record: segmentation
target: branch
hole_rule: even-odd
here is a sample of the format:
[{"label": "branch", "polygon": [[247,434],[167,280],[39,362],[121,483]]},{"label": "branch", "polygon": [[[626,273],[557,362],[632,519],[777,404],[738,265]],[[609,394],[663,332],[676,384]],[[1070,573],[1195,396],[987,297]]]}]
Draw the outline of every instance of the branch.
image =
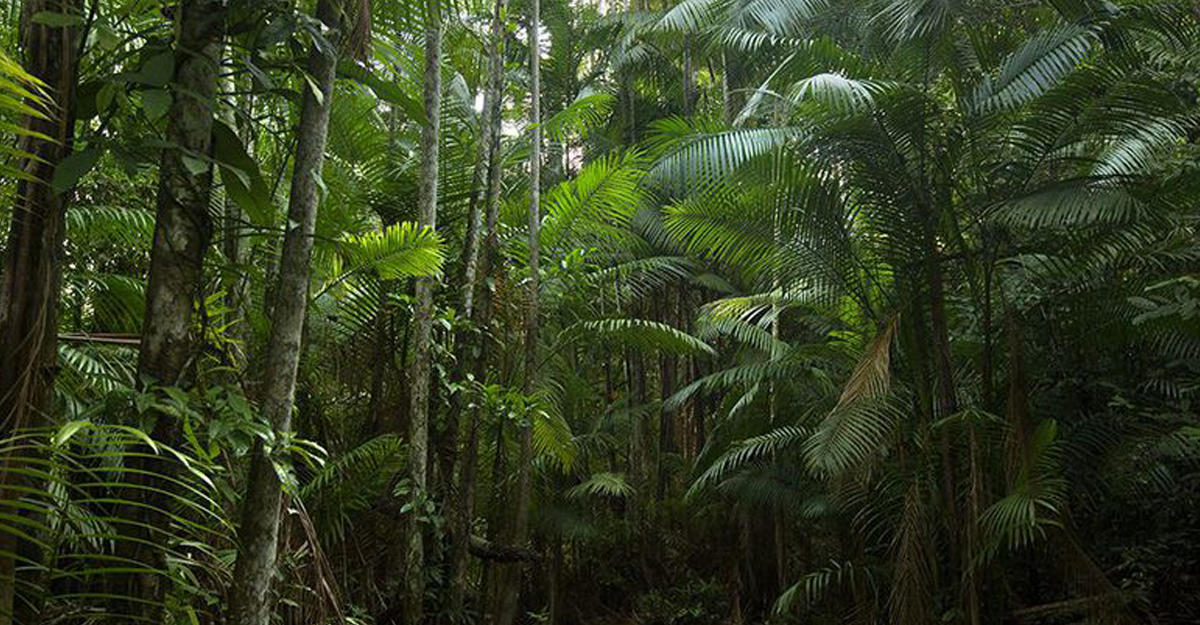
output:
[{"label": "branch", "polygon": [[478,558],[497,562],[535,562],[541,560],[541,555],[534,551],[526,548],[493,543],[481,537],[472,535],[469,540],[469,552]]},{"label": "branch", "polygon": [[86,343],[101,344],[122,345],[136,347],[140,345],[140,335],[134,334],[110,333],[59,333],[58,338],[61,342],[72,343]]},{"label": "branch", "polygon": [[1013,618],[1020,621],[1030,621],[1056,615],[1077,613],[1085,611],[1095,604],[1113,601],[1120,603],[1124,598],[1124,593],[1116,591],[1110,592],[1018,609],[1011,612]]}]

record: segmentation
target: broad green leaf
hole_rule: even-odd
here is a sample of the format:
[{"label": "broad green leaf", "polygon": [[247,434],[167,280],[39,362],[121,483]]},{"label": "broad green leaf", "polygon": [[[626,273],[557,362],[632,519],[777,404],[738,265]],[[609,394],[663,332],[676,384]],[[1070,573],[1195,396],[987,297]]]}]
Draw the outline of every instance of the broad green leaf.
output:
[{"label": "broad green leaf", "polygon": [[85,22],[82,16],[50,11],[43,11],[34,14],[31,18],[33,22],[56,28],[79,26],[83,25]]},{"label": "broad green leaf", "polygon": [[96,109],[97,112],[104,112],[111,106],[116,96],[118,86],[114,83],[109,82],[100,87],[95,99]]},{"label": "broad green leaf", "polygon": [[221,172],[221,179],[229,195],[247,214],[254,224],[266,224],[270,222],[274,209],[270,190],[257,163],[248,153],[241,139],[234,130],[222,121],[216,121],[213,127],[214,157]]},{"label": "broad green leaf", "polygon": [[414,124],[424,124],[426,118],[422,103],[394,84],[380,78],[367,69],[350,62],[343,62],[338,65],[337,71],[339,76],[361,83],[369,87],[379,97],[389,103],[398,106]]},{"label": "broad green leaf", "polygon": [[199,176],[204,174],[209,171],[209,164],[203,160],[186,154],[183,154],[181,159],[185,167],[189,173],[195,176]]},{"label": "broad green leaf", "polygon": [[95,166],[101,154],[101,150],[96,148],[89,148],[72,154],[62,160],[56,168],[51,183],[51,187],[55,193],[61,194],[73,188],[81,178]]},{"label": "broad green leaf", "polygon": [[135,77],[138,82],[151,86],[164,87],[169,83],[173,75],[175,66],[174,55],[170,50],[155,55],[146,60]]},{"label": "broad green leaf", "polygon": [[141,91],[141,101],[143,110],[152,121],[157,120],[166,115],[169,110],[172,103],[172,98],[168,90],[162,89],[149,89]]}]

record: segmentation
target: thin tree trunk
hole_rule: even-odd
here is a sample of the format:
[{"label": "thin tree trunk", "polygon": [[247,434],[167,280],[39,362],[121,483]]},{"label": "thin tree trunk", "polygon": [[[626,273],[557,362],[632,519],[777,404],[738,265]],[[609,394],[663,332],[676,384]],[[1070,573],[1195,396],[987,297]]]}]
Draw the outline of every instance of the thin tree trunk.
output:
[{"label": "thin tree trunk", "polygon": [[[531,146],[529,159],[530,179],[529,226],[529,278],[525,321],[523,394],[528,398],[533,395],[537,364],[537,347],[539,327],[539,260],[541,151],[540,26],[540,0],[530,0],[528,30],[530,58],[530,106]],[[522,547],[527,539],[531,493],[532,429],[528,415],[519,430],[520,451],[514,512],[509,544]],[[516,564],[500,568],[499,600],[495,625],[512,625],[517,613],[521,580],[521,567]]]},{"label": "thin tree trunk", "polygon": [[[656,497],[658,501],[664,500],[667,494],[668,478],[664,458],[667,454],[676,453],[675,438],[675,420],[678,412],[666,408],[666,403],[675,392],[677,383],[679,359],[675,354],[664,353],[659,356],[659,373],[661,405],[659,419],[658,445],[656,463]],[[682,318],[676,318],[682,297],[682,287],[669,290],[666,304],[663,309],[661,322],[676,326],[682,322]]]},{"label": "thin tree trunk", "polygon": [[[492,105],[499,87],[499,77],[491,72],[494,65],[503,61],[498,59],[497,28],[502,29],[503,24],[499,17],[494,17],[491,34],[485,42],[488,60],[487,78],[482,87],[484,102],[479,118],[478,139],[476,143],[476,162],[472,172],[472,181],[463,251],[463,273],[460,288],[460,312],[470,322],[457,326],[453,341],[457,362],[462,363],[472,362],[478,349],[480,335],[477,329],[478,318],[474,305],[479,284],[480,249],[483,236],[483,217],[489,182],[493,135],[501,131],[493,122]],[[446,502],[456,498],[455,478],[459,465],[459,439],[466,392],[455,392],[449,396],[449,406],[439,447],[439,470],[448,477],[442,482]],[[469,377],[467,366],[459,366],[451,369],[451,385],[462,388]]]},{"label": "thin tree trunk", "polygon": [[[251,336],[246,321],[250,283],[247,267],[247,249],[245,240],[248,233],[244,224],[246,217],[239,205],[227,195],[224,203],[222,252],[228,268],[224,276],[225,300],[225,323],[227,336],[242,342],[243,351]],[[246,146],[249,153],[253,154],[251,137],[253,130],[249,120],[253,115],[253,97],[247,93],[243,98],[231,95],[235,102],[240,101],[247,109],[242,117],[238,118],[233,107],[225,106],[222,111],[223,122],[231,129],[235,130]],[[239,91],[236,79],[228,78],[222,83],[231,92]],[[247,92],[251,91],[251,85],[244,85]]]},{"label": "thin tree trunk", "polygon": [[682,69],[683,73],[682,79],[683,85],[683,112],[685,116],[690,116],[694,114],[696,100],[695,85],[695,76],[693,67],[691,46],[689,40],[685,39],[683,43],[682,61],[683,67]]},{"label": "thin tree trunk", "polygon": [[[411,625],[423,623],[424,572],[424,546],[421,508],[427,495],[431,353],[432,349],[433,293],[436,283],[431,277],[416,280],[417,306],[414,321],[414,342],[410,400],[408,463],[410,495],[414,504],[406,522],[407,542],[405,553],[405,622]],[[436,228],[437,210],[439,140],[441,96],[441,15],[438,0],[428,0],[426,4],[424,99],[426,122],[422,132],[421,147],[422,152],[419,206],[419,220],[422,226]]]},{"label": "thin tree trunk", "polygon": [[550,566],[548,574],[548,592],[547,625],[559,625],[562,619],[561,599],[562,577],[564,563],[562,537],[556,534],[550,543],[551,557]]},{"label": "thin tree trunk", "polygon": [[469,202],[467,231],[464,243],[464,260],[461,298],[463,315],[469,319],[474,319],[474,306],[481,255],[480,251],[483,234],[483,215],[487,203],[493,148],[493,137],[499,134],[499,129],[495,122],[499,121],[499,114],[493,112],[494,104],[501,95],[499,91],[503,72],[503,59],[501,55],[504,34],[503,11],[506,4],[505,0],[496,0],[493,10],[490,34],[486,41],[487,67],[487,81],[483,90],[483,104],[479,120],[479,137],[476,148],[476,161],[472,174],[472,184]]},{"label": "thin tree trunk", "polygon": [[[310,262],[319,198],[319,189],[332,101],[336,62],[333,46],[314,46],[307,61],[307,71],[312,83],[303,92],[286,231],[284,237],[274,304],[271,309],[271,328],[267,346],[261,408],[277,434],[286,433],[290,428],[310,279]],[[255,447],[247,482],[239,532],[240,549],[234,572],[229,612],[231,625],[269,625],[271,615],[270,586],[274,571],[279,530],[282,488],[268,453],[260,442]],[[316,16],[332,30],[337,30],[339,20],[332,0],[319,0]]]},{"label": "thin tree trunk", "polygon": [[721,77],[720,82],[722,94],[722,103],[723,111],[726,123],[732,123],[737,115],[736,104],[733,99],[730,84],[730,66],[725,51],[721,51]]},{"label": "thin tree trunk", "polygon": [[[505,442],[505,419],[501,418],[496,420],[494,439],[495,452],[492,465],[491,480],[491,503],[492,517],[489,529],[494,528],[493,535],[502,540],[506,540],[511,522],[502,504],[506,499],[505,495],[508,488],[505,477],[508,473],[507,464],[507,452]],[[504,581],[503,572],[507,569],[499,563],[486,562],[482,576],[485,581],[481,603],[483,607],[482,623],[494,623],[501,599],[501,586]]]},{"label": "thin tree trunk", "polygon": [[[478,268],[464,270],[464,289],[469,289],[471,294],[463,293],[464,309],[471,314],[472,328],[468,340],[464,341],[462,353],[470,356],[475,381],[482,383],[486,373],[488,345],[485,333],[491,319],[492,297],[486,283],[495,266],[494,258],[498,245],[497,223],[500,200],[500,130],[502,102],[504,23],[505,0],[496,0],[493,9],[491,32],[488,42],[488,83],[485,91],[482,124],[485,160],[484,196],[476,207],[470,226],[476,237],[483,230],[477,222],[481,213],[486,213],[486,232],[480,252],[468,253],[467,263],[478,263]],[[447,612],[452,620],[461,620],[465,603],[471,522],[474,512],[474,501],[477,470],[479,411],[476,407],[472,412],[467,428],[467,439],[463,451],[454,450],[454,466],[451,472],[454,486],[450,511],[451,551],[450,555]],[[464,402],[460,396],[454,404],[451,416],[456,428]],[[479,305],[474,307],[475,291],[480,289]]]},{"label": "thin tree trunk", "polygon": [[[49,184],[59,164],[73,149],[80,29],[76,27],[56,28],[33,22],[31,16],[44,10],[77,15],[82,13],[82,0],[25,0],[21,32],[26,72],[45,83],[50,102],[44,108],[47,118],[26,117],[23,127],[32,133],[21,138],[17,148],[32,156],[21,161],[20,167],[30,178],[18,181],[0,283],[0,439],[28,426],[40,424],[49,410],[53,382],[57,370],[56,333],[66,201],[66,195],[54,193]],[[0,625],[13,623],[16,579],[16,552],[26,549],[15,536],[5,532],[0,533]],[[13,461],[7,457],[0,459],[0,500],[10,500],[7,487],[20,479],[10,473]]]},{"label": "thin tree trunk", "polygon": [[373,323],[374,343],[372,347],[371,374],[371,379],[368,404],[368,422],[370,426],[370,435],[375,436],[382,434],[386,431],[381,420],[382,406],[384,402],[385,384],[385,376],[389,369],[387,361],[394,356],[389,349],[391,342],[388,332],[389,323],[391,314],[386,294],[384,292],[379,309],[375,313]]}]

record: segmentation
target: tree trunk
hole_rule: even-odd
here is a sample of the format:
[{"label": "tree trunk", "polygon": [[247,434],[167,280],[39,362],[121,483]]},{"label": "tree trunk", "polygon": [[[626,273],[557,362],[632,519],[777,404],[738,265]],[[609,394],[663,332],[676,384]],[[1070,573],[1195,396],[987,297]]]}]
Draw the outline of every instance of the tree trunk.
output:
[{"label": "tree trunk", "polygon": [[[533,394],[537,365],[537,347],[539,327],[539,259],[541,151],[540,60],[540,0],[531,0],[528,30],[530,58],[530,108],[531,146],[529,159],[530,179],[529,226],[529,278],[525,321],[523,394],[528,398]],[[520,454],[514,512],[509,544],[516,546],[523,546],[527,540],[531,490],[532,436],[531,415],[527,415],[520,429]],[[521,567],[513,565],[500,568],[499,599],[495,625],[512,625],[517,613],[521,580]]]},{"label": "tree trunk", "polygon": [[[331,107],[336,60],[332,46],[314,46],[307,61],[307,72],[313,82],[303,90],[298,136],[287,219],[274,304],[271,308],[271,328],[267,346],[261,408],[277,435],[285,434],[290,428],[310,279],[310,262],[319,198],[319,188]],[[255,448],[247,481],[239,532],[240,550],[234,572],[229,610],[231,625],[269,625],[272,608],[268,596],[274,570],[280,522],[281,487],[269,454],[260,441]],[[333,31],[339,26],[334,0],[319,0],[316,15]]]},{"label": "tree trunk", "polygon": [[[173,100],[169,113],[166,138],[173,146],[163,151],[156,204],[156,222],[152,249],[138,367],[138,374],[165,385],[179,385],[196,351],[192,322],[194,303],[203,297],[202,262],[214,231],[209,206],[213,180],[212,167],[192,155],[210,156],[224,26],[225,1],[217,0],[188,0],[178,5]],[[174,441],[178,430],[174,417],[163,414],[156,425],[156,434],[169,443]]]},{"label": "tree trunk", "polygon": [[[470,226],[475,237],[481,234],[480,213],[486,213],[486,232],[481,251],[471,252],[469,240],[467,264],[479,264],[477,270],[469,267],[464,270],[464,288],[471,292],[463,294],[464,311],[469,311],[473,327],[460,352],[470,358],[475,381],[482,384],[486,371],[488,346],[486,332],[491,319],[492,297],[486,283],[495,266],[494,258],[498,245],[497,223],[500,198],[501,171],[499,167],[503,69],[504,15],[507,0],[495,0],[488,46],[488,83],[485,91],[482,124],[485,162],[482,199],[474,209]],[[474,409],[467,427],[467,440],[461,453],[455,448],[451,478],[454,482],[450,511],[451,547],[448,592],[448,613],[451,619],[462,618],[466,595],[468,556],[477,470],[479,410]],[[456,429],[464,404],[461,393],[453,404],[451,418]],[[474,306],[475,291],[481,287],[478,306]]]},{"label": "tree trunk", "polygon": [[737,118],[737,112],[736,103],[733,98],[730,83],[730,65],[725,51],[721,51],[721,77],[720,81],[722,96],[722,105],[725,121],[730,124]]},{"label": "tree trunk", "polygon": [[[51,100],[44,108],[47,118],[26,117],[23,127],[32,133],[21,138],[17,148],[32,156],[21,161],[20,167],[30,178],[18,181],[13,212],[0,277],[0,383],[0,439],[24,427],[41,423],[49,409],[53,382],[57,369],[56,335],[66,194],[56,194],[49,185],[57,166],[73,149],[80,28],[72,27],[56,28],[32,22],[31,16],[44,10],[77,15],[82,12],[82,0],[25,0],[21,34],[25,71],[43,82]],[[13,552],[26,548],[12,535],[6,532],[0,534],[0,625],[13,623],[16,563]],[[10,474],[11,459],[0,459],[0,500],[10,499],[6,486],[19,479]]]},{"label": "tree trunk", "polygon": [[[659,417],[658,445],[656,463],[656,497],[659,502],[666,498],[669,479],[666,471],[665,456],[677,452],[676,443],[675,422],[678,412],[666,408],[666,403],[676,390],[679,358],[675,355],[663,352],[659,358],[660,375],[659,373],[661,406]],[[686,330],[682,316],[678,316],[682,298],[682,286],[668,291],[666,304],[662,310],[662,322]]]},{"label": "tree trunk", "polygon": [[[248,260],[246,216],[239,205],[227,194],[224,205],[222,236],[222,252],[227,267],[222,279],[225,292],[225,318],[226,336],[240,342],[241,348],[238,355],[243,354],[250,338],[246,315],[250,297],[250,278],[247,270]],[[225,107],[222,112],[223,120],[228,127],[235,130],[246,145],[248,153],[253,154],[252,137],[253,130],[249,120],[253,117],[253,97],[248,93],[242,98],[232,97],[247,109],[240,119],[233,107]],[[233,92],[238,91],[238,82],[231,77],[222,82],[226,88]],[[245,87],[247,92],[252,91],[252,83],[247,76]],[[244,365],[244,360],[234,359],[234,368]]]},{"label": "tree trunk", "polygon": [[683,103],[682,111],[685,116],[692,116],[695,111],[696,96],[695,81],[695,74],[693,66],[690,40],[685,39],[683,43],[682,59]]},{"label": "tree trunk", "polygon": [[[203,159],[211,157],[214,119],[219,105],[217,93],[225,27],[226,3],[222,0],[187,0],[176,7],[176,37],[173,63],[172,102],[167,118],[166,139],[171,146],[162,152],[156,199],[156,215],[139,352],[138,378],[161,386],[184,385],[197,352],[198,336],[193,330],[195,302],[203,300],[203,261],[214,231],[209,209],[213,186],[213,167]],[[118,554],[143,566],[161,570],[164,564],[153,546],[171,521],[161,512],[167,505],[166,485],[151,483],[171,475],[174,465],[147,455],[133,458],[129,499],[141,499],[145,505],[128,507],[120,512],[132,539],[117,543]],[[116,575],[115,610],[152,619],[164,590],[155,574]],[[152,438],[173,446],[181,439],[178,417],[160,411],[155,417]]]},{"label": "tree trunk", "polygon": [[[408,460],[410,495],[413,506],[406,521],[407,543],[405,554],[405,622],[411,625],[423,623],[424,569],[424,550],[422,512],[427,490],[431,354],[432,350],[432,326],[434,310],[433,293],[436,283],[432,278],[421,278],[416,281],[417,305],[414,322],[414,342],[410,400],[411,404],[409,425]],[[435,229],[437,217],[438,171],[441,94],[441,12],[437,0],[429,0],[426,4],[424,99],[426,122],[422,132],[421,147],[422,152],[419,206],[419,222],[424,226]]]},{"label": "tree trunk", "polygon": [[561,536],[555,535],[550,544],[551,558],[548,576],[548,592],[547,625],[559,625],[562,620],[561,600],[563,563],[563,546]]}]

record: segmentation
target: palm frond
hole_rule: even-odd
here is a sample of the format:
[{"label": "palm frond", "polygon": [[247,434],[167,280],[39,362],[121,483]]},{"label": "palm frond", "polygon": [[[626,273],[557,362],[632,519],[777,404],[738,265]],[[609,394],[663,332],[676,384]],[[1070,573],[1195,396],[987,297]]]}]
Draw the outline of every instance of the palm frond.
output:
[{"label": "palm frond", "polygon": [[634,494],[635,490],[627,481],[623,474],[610,472],[599,472],[591,475],[585,480],[567,490],[567,498],[597,497],[628,498]]}]

